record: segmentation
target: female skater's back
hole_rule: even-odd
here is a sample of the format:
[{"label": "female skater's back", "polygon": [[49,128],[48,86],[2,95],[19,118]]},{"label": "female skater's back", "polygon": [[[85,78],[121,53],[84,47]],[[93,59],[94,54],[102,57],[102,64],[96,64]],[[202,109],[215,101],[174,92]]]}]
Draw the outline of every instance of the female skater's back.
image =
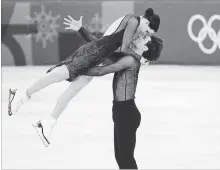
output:
[{"label": "female skater's back", "polygon": [[[69,71],[70,75],[70,80],[75,78],[77,76],[83,72],[87,71],[88,69],[97,65],[100,63],[107,57],[115,51],[122,45],[123,37],[128,22],[131,17],[135,17],[138,21],[139,23],[139,18],[133,15],[126,15],[121,21],[117,28],[111,35],[104,36],[100,39],[89,42],[83,45],[78,49],[70,56],[59,64],[56,66],[60,66],[64,64],[66,65]],[[52,70],[51,68],[50,71]]]}]

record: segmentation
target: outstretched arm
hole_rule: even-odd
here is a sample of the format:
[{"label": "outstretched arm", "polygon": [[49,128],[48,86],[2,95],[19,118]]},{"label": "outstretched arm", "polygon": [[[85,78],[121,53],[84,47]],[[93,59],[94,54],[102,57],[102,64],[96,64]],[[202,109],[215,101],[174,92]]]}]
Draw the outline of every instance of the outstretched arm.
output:
[{"label": "outstretched arm", "polygon": [[83,16],[81,16],[79,21],[77,21],[70,16],[68,14],[68,19],[66,18],[63,19],[67,22],[65,22],[63,23],[69,27],[64,28],[67,30],[70,29],[76,31],[78,31],[83,38],[88,42],[99,39],[93,35],[93,34],[88,31],[82,26],[82,22]]},{"label": "outstretched arm", "polygon": [[83,27],[81,27],[78,32],[79,32],[82,37],[88,42],[99,39],[96,37],[90,32]]},{"label": "outstretched arm", "polygon": [[125,30],[124,34],[121,48],[121,52],[123,52],[128,55],[130,55],[135,58],[135,59],[140,60],[142,56],[139,55],[133,51],[130,47],[130,45],[133,39],[138,27],[138,23],[137,19],[133,18],[130,18],[128,22],[128,24]]},{"label": "outstretched arm", "polygon": [[116,62],[112,64],[105,66],[97,66],[92,68],[87,71],[88,72],[83,73],[83,75],[92,76],[101,76],[111,73],[117,72],[125,69],[132,68],[137,61],[132,57],[131,56],[127,56],[125,57],[124,57],[120,59]]},{"label": "outstretched arm", "polygon": [[[88,42],[99,39],[92,34],[92,33],[85,29],[82,25],[82,21],[83,17],[81,16],[79,21],[78,21],[74,19],[70,16],[68,14],[68,19],[66,18],[64,18],[65,22],[63,22],[63,23],[68,26],[64,29],[66,30],[70,30],[69,29],[74,31],[78,31],[84,40]],[[114,52],[113,54],[104,60],[105,61],[101,63],[104,65],[108,65],[111,64],[115,62],[117,58],[117,54],[116,56]]]}]

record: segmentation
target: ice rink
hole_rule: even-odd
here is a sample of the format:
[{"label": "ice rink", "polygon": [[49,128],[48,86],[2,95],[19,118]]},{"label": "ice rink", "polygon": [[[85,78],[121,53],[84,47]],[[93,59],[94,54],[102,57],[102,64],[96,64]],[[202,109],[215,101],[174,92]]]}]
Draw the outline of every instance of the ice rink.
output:
[{"label": "ice rink", "polygon": [[[16,116],[9,117],[7,112],[8,98],[8,91],[9,87],[21,88],[31,84],[36,79],[45,73],[49,66],[32,67],[2,67],[2,169],[73,169],[77,168],[84,169],[117,169],[118,167],[114,158],[113,135],[113,126],[111,109],[112,103],[112,74],[102,77],[97,77],[74,98],[70,103],[68,107],[60,118],[58,124],[54,130],[50,147],[45,148],[32,128],[31,124],[35,121],[50,114],[56,100],[63,90],[67,88],[68,82],[63,82],[52,85],[33,96],[31,100],[22,107]],[[144,68],[140,71],[136,97],[136,103],[142,115],[141,124],[137,133],[137,141],[135,153],[136,158],[139,169],[220,169],[220,67],[196,66],[181,66],[157,65]]]}]

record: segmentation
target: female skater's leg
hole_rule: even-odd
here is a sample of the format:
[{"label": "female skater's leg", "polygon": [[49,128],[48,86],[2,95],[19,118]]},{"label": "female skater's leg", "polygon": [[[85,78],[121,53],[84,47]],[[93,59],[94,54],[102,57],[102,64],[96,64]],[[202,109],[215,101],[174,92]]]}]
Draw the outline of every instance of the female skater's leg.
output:
[{"label": "female skater's leg", "polygon": [[56,121],[64,110],[68,105],[71,99],[77,95],[79,91],[89,83],[92,79],[92,77],[86,76],[81,76],[77,77],[61,95],[58,99],[54,108],[50,116],[44,118],[33,125],[35,128],[40,138],[46,147],[47,146],[50,144],[50,139],[49,139],[53,128],[55,127],[56,123]]},{"label": "female skater's leg", "polygon": [[49,85],[55,83],[65,80],[69,78],[69,72],[66,66],[65,65],[61,65],[63,66],[57,67],[52,71],[46,74],[29,87],[27,89],[27,94],[28,96],[32,96],[35,93],[43,89]]},{"label": "female skater's leg", "polygon": [[13,91],[10,88],[9,95],[9,106],[8,111],[9,109],[9,115],[15,114],[18,110],[21,105],[26,101],[35,93],[43,89],[49,85],[55,83],[56,83],[69,78],[69,72],[66,66],[64,65],[56,68],[52,71],[47,74],[46,74],[29,87],[25,89],[24,90],[20,89]]},{"label": "female skater's leg", "polygon": [[59,97],[55,106],[51,114],[52,117],[56,119],[58,119],[60,115],[67,106],[70,100],[77,95],[79,91],[87,85],[93,78],[94,77],[86,76],[79,76],[72,82],[71,83],[67,90],[62,93],[60,97]]}]

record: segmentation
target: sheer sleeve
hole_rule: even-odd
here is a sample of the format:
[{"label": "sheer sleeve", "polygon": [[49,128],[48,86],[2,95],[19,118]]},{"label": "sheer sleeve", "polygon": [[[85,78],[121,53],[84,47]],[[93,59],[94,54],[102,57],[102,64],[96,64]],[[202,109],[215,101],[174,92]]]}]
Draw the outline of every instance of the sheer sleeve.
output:
[{"label": "sheer sleeve", "polygon": [[78,32],[80,33],[80,34],[83,38],[84,39],[88,42],[95,40],[99,39],[98,38],[94,36],[91,32],[87,31],[84,27],[81,27]]}]

